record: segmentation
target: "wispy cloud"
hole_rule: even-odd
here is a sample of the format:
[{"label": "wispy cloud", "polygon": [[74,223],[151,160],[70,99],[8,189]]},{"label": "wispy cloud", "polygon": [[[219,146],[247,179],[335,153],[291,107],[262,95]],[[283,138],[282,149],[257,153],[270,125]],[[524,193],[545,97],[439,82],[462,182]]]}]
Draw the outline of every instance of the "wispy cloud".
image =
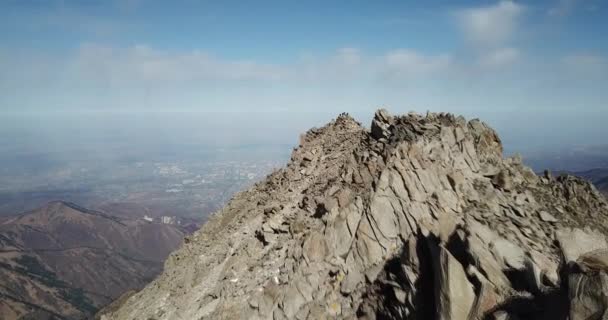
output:
[{"label": "wispy cloud", "polygon": [[[35,10],[23,11],[11,16],[3,17],[5,19],[15,19],[10,25],[18,31],[26,30],[40,32],[54,31],[60,34],[66,32],[76,32],[87,37],[102,37],[117,34],[133,27],[132,21],[111,16],[103,16],[70,4],[60,1],[56,2],[50,1],[36,2]],[[114,5],[120,6],[120,11],[126,10],[127,2],[118,2]],[[90,4],[95,5],[92,1]]]},{"label": "wispy cloud", "polygon": [[476,7],[459,10],[455,13],[457,23],[471,49],[471,54],[477,58],[477,67],[492,69],[505,66],[518,61],[521,56],[521,51],[512,44],[515,40],[517,33],[520,28],[521,18],[525,11],[525,7],[509,0],[503,0],[493,5],[480,7]]},{"label": "wispy cloud", "polygon": [[596,11],[599,5],[597,1],[591,0],[558,0],[555,5],[549,8],[547,12],[548,15],[562,17],[567,16],[582,8],[588,11]]},{"label": "wispy cloud", "polygon": [[579,0],[559,0],[556,5],[550,8],[547,13],[552,16],[564,16],[572,12],[578,1]]},{"label": "wispy cloud", "polygon": [[586,53],[578,53],[565,56],[562,60],[563,65],[571,71],[579,74],[586,75],[600,75],[604,76],[608,75],[608,57],[596,54]]},{"label": "wispy cloud", "polygon": [[520,51],[515,48],[508,47],[504,48],[501,48],[487,52],[480,57],[479,62],[480,66],[492,68],[496,67],[500,67],[512,64],[519,59],[520,55]]},{"label": "wispy cloud", "polygon": [[511,1],[501,1],[496,4],[489,6],[472,8],[463,10],[457,12],[457,17],[461,28],[464,32],[466,38],[472,43],[478,46],[487,47],[491,47],[500,46],[511,39],[518,27],[518,20],[524,11],[524,7]]},{"label": "wispy cloud", "polygon": [[348,48],[342,48],[338,49],[336,56],[337,62],[346,65],[354,66],[360,64],[362,59],[359,49],[347,47]]},{"label": "wispy cloud", "polygon": [[384,61],[386,73],[389,77],[408,77],[429,75],[446,69],[452,64],[452,58],[449,54],[431,55],[425,55],[416,51],[408,49],[399,49],[387,53],[384,58]]},{"label": "wispy cloud", "polygon": [[114,2],[115,8],[116,6],[119,10],[126,11],[130,11],[138,9],[142,5],[144,1],[142,0],[115,0]]},{"label": "wispy cloud", "polygon": [[95,44],[84,44],[79,50],[76,57],[71,66],[81,77],[114,84],[119,84],[127,82],[138,82],[164,84],[198,81],[254,81],[277,80],[282,78],[284,72],[279,66],[263,64],[252,61],[242,60],[226,60],[214,57],[201,51],[181,52],[171,52],[154,49],[148,46],[142,45],[120,48]]}]

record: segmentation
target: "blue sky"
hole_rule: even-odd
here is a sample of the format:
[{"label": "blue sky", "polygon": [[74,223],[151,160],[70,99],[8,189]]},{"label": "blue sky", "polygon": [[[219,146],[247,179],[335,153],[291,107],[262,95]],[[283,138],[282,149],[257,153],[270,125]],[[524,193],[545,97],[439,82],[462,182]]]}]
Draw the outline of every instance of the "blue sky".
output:
[{"label": "blue sky", "polygon": [[380,105],[396,112],[417,111],[445,111],[481,117],[500,127],[511,121],[512,135],[518,135],[518,127],[529,128],[538,118],[550,124],[540,126],[547,133],[562,129],[582,140],[608,132],[594,127],[602,126],[608,114],[608,2],[595,0],[500,1],[155,1],[141,0],[89,1],[8,1],[0,2],[0,110],[5,111],[55,112],[60,111],[127,111],[190,110],[213,112],[339,113],[369,114]]}]

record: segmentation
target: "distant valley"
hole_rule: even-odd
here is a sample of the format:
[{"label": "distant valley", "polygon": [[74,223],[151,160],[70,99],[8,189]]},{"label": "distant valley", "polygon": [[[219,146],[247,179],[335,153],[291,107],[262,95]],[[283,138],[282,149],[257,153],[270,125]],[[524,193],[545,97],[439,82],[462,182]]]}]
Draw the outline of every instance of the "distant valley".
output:
[{"label": "distant valley", "polygon": [[[220,158],[220,160],[204,161],[196,159],[188,160],[167,160],[162,162],[120,161],[110,161],[106,163],[99,163],[93,159],[87,159],[55,165],[37,172],[18,170],[0,170],[0,178],[4,183],[0,188],[0,216],[9,215],[34,209],[50,201],[63,200],[77,203],[91,209],[102,210],[110,208],[143,216],[142,212],[152,217],[169,216],[194,219],[200,222],[209,214],[221,208],[232,195],[262,178],[282,162],[275,160],[258,159],[234,161],[229,158]],[[13,163],[6,166],[16,168]]]},{"label": "distant valley", "polygon": [[182,226],[172,220],[173,224],[163,223],[157,219],[143,219],[128,215],[115,216],[108,212],[92,211],[72,203],[55,201],[35,210],[17,216],[3,217],[0,221],[0,276],[3,280],[0,286],[0,319],[82,319],[90,317],[97,310],[129,290],[141,288],[159,273],[167,256],[179,246],[184,236],[197,227],[187,224]]},{"label": "distant valley", "polygon": [[608,145],[584,145],[578,146],[574,146],[562,147],[549,150],[530,150],[523,155],[525,162],[536,171],[540,172],[545,169],[549,169],[555,171],[582,172],[588,171],[595,168],[608,168]]},{"label": "distant valley", "polygon": [[[27,124],[40,122],[36,115],[16,115],[4,118],[0,132],[0,216],[10,215],[35,209],[50,201],[59,200],[74,202],[89,209],[102,210],[109,206],[131,206],[144,209],[150,217],[170,216],[203,220],[209,214],[218,210],[237,192],[262,179],[275,168],[282,166],[289,156],[292,139],[286,139],[281,135],[271,135],[282,139],[262,139],[253,134],[247,139],[233,140],[234,130],[224,122],[234,123],[234,116],[223,119],[163,114],[107,114],[101,115],[76,114],[45,121],[43,125],[31,127]],[[249,116],[239,122],[244,129],[249,122]],[[68,121],[70,125],[58,126],[56,121]]]}]

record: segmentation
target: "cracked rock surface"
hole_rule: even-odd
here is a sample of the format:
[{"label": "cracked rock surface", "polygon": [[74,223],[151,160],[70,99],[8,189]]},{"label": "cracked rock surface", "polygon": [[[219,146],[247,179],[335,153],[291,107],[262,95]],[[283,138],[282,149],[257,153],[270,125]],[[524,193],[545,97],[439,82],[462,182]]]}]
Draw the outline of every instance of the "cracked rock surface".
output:
[{"label": "cracked rock surface", "polygon": [[157,319],[516,319],[608,319],[608,248],[605,237],[608,231],[608,204],[590,183],[571,176],[538,176],[517,157],[503,159],[501,142],[496,132],[479,120],[468,121],[450,114],[436,113],[392,116],[385,110],[378,110],[369,131],[345,113],[322,128],[311,129],[303,135],[288,164],[248,190],[238,194],[200,230],[193,235],[167,260],[163,274],[142,290],[98,314],[100,319]]}]

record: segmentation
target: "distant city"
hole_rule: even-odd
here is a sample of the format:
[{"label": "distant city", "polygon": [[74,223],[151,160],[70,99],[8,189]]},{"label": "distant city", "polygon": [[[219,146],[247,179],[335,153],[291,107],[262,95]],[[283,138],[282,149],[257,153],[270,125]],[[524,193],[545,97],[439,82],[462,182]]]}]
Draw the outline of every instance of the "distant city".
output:
[{"label": "distant city", "polygon": [[270,153],[267,159],[254,158],[247,160],[236,160],[230,159],[209,161],[192,159],[188,161],[162,162],[91,163],[93,162],[67,163],[25,177],[19,174],[4,173],[3,181],[11,182],[0,188],[0,216],[12,215],[34,209],[50,201],[59,200],[70,201],[96,210],[170,224],[185,224],[192,221],[201,222],[211,213],[219,209],[237,192],[260,180],[275,169],[281,167],[286,159],[287,149],[282,157]]}]

